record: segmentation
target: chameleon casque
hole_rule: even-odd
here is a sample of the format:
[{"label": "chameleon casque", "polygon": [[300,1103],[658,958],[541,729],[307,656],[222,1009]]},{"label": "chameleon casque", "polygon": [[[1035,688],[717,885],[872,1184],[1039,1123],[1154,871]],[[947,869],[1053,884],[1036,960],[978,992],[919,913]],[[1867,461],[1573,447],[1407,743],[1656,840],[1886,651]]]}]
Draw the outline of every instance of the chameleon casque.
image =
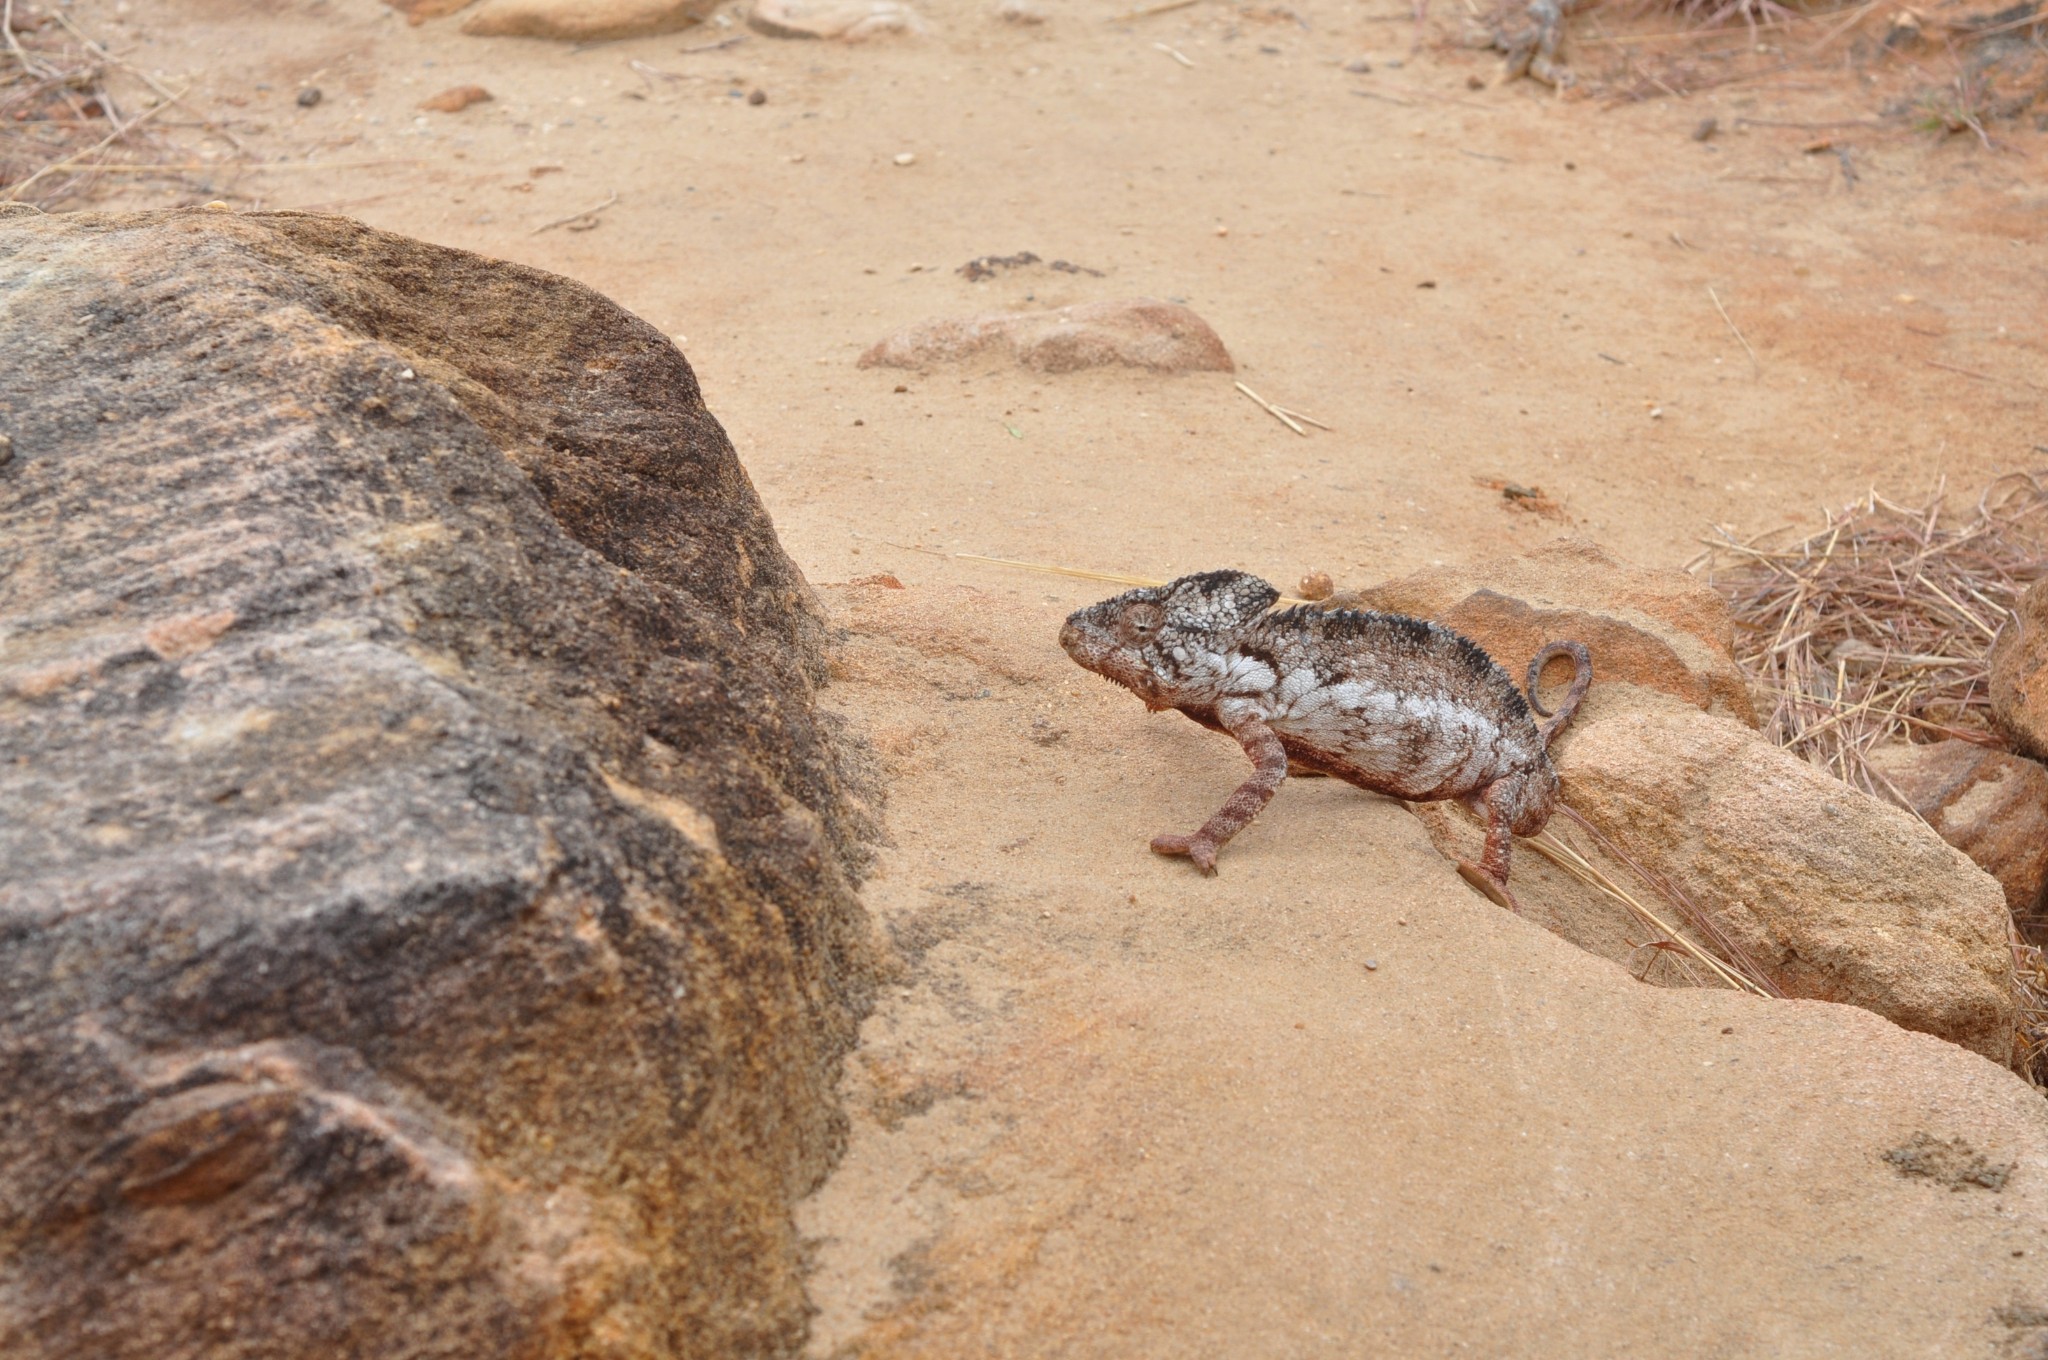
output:
[{"label": "chameleon casque", "polygon": [[[1482,864],[1458,863],[1459,872],[1497,904],[1520,910],[1507,887],[1513,836],[1539,832],[1557,805],[1559,783],[1547,746],[1578,706],[1593,678],[1589,650],[1574,640],[1547,643],[1530,663],[1528,699],[1482,648],[1454,631],[1404,615],[1298,606],[1273,613],[1280,593],[1265,580],[1238,571],[1211,571],[1124,593],[1071,614],[1061,631],[1061,645],[1079,665],[1129,689],[1156,712],[1172,708],[1239,741],[1255,770],[1196,832],[1155,836],[1150,848],[1164,855],[1187,855],[1204,874],[1213,874],[1219,849],[1261,811],[1290,771],[1331,775],[1368,790],[1410,801],[1460,800],[1486,823]],[[1543,709],[1536,689],[1544,666],[1559,655],[1573,659],[1575,676],[1555,711]]]}]

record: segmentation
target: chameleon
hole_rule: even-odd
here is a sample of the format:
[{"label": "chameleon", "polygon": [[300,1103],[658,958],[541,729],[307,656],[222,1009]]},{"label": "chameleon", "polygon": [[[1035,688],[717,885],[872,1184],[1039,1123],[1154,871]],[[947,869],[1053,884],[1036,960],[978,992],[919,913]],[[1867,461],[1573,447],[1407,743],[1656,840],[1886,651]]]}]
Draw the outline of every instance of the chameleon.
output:
[{"label": "chameleon", "polygon": [[[1149,843],[1157,854],[1187,857],[1205,875],[1215,873],[1218,851],[1262,811],[1289,773],[1329,775],[1371,791],[1414,802],[1459,799],[1487,828],[1480,864],[1458,861],[1459,874],[1495,903],[1520,912],[1507,885],[1514,837],[1537,834],[1558,806],[1559,780],[1547,748],[1578,707],[1593,679],[1589,650],[1577,641],[1550,641],[1530,661],[1527,697],[1477,643],[1435,623],[1398,614],[1299,605],[1275,612],[1279,591],[1248,572],[1221,570],[1184,576],[1163,585],[1135,589],[1071,613],[1061,629],[1060,644],[1078,665],[1132,691],[1153,711],[1175,710],[1240,742],[1254,769],[1213,816],[1191,834],[1160,834]],[[1555,710],[1543,708],[1537,688],[1545,666],[1558,657],[1571,657],[1575,675]]]}]

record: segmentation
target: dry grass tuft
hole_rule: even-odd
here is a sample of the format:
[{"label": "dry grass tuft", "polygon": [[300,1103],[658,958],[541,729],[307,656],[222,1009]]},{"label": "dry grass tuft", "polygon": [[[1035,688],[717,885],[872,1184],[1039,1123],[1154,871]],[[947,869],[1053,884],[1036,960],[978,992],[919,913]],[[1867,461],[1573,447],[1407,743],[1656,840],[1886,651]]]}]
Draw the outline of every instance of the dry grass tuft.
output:
[{"label": "dry grass tuft", "polygon": [[1995,482],[1967,515],[1947,519],[1940,490],[1921,506],[1903,507],[1876,495],[1829,516],[1825,528],[1802,534],[1781,531],[1744,542],[1723,530],[1692,568],[1728,597],[1736,624],[1736,658],[1770,708],[1765,730],[1772,739],[1859,789],[1903,807],[1909,802],[1864,759],[1871,748],[1890,741],[1952,738],[2003,746],[1988,724],[1987,654],[2022,590],[2048,576],[2048,474],[2014,474]]},{"label": "dry grass tuft", "polygon": [[[2048,474],[2016,474],[1994,481],[1969,513],[1948,516],[1940,489],[1922,506],[1900,506],[1871,492],[1864,501],[1829,515],[1825,528],[1802,534],[1784,530],[1744,542],[1723,530],[1692,567],[1729,599],[1736,625],[1736,658],[1770,712],[1765,731],[1773,740],[1870,795],[1912,811],[1910,801],[1865,759],[1872,748],[1890,742],[1953,738],[2004,748],[1988,721],[1988,654],[2022,590],[2048,577]],[[2039,1085],[2048,1085],[2048,959],[2014,932],[2012,942],[2020,1017],[2014,1065]]]}]

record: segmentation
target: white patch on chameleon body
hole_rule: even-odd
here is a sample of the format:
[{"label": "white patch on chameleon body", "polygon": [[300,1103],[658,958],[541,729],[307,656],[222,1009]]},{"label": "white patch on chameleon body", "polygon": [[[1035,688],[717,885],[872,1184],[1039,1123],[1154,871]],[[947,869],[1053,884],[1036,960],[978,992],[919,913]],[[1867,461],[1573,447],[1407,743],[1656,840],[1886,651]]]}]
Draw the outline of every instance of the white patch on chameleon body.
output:
[{"label": "white patch on chameleon body", "polygon": [[1240,654],[1226,658],[1222,683],[1228,692],[1236,695],[1271,694],[1279,680],[1272,667],[1259,659]]},{"label": "white patch on chameleon body", "polygon": [[1274,716],[1286,715],[1299,711],[1303,703],[1323,691],[1313,668],[1297,667],[1282,674],[1273,697]]}]

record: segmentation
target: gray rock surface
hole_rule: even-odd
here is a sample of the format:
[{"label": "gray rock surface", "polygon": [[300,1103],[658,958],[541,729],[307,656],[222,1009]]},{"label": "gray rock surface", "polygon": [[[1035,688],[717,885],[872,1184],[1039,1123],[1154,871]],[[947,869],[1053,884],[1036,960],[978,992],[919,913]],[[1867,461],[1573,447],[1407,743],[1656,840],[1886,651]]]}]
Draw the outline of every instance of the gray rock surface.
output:
[{"label": "gray rock surface", "polygon": [[0,427],[14,454],[0,469],[0,1270],[0,1355],[34,1357],[746,1356],[788,1353],[805,1325],[789,1201],[821,1177],[842,1134],[830,1083],[869,996],[865,922],[850,886],[870,814],[812,695],[821,674],[818,613],[681,356],[655,331],[577,283],[312,215],[187,212],[0,218]]}]

